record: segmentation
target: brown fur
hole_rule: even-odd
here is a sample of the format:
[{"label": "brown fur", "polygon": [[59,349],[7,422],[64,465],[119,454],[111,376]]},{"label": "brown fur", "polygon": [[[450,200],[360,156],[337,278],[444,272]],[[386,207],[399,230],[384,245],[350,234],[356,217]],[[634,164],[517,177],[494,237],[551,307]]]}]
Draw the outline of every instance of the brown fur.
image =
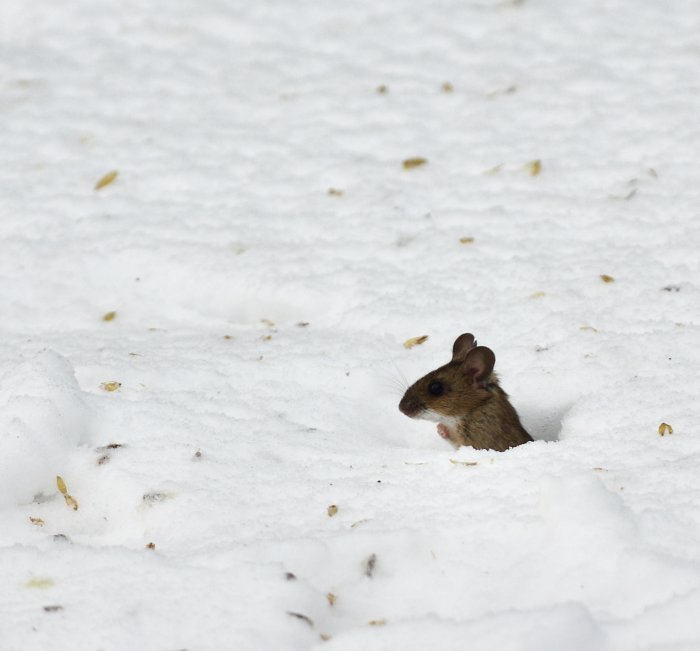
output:
[{"label": "brown fur", "polygon": [[[517,413],[509,401],[507,395],[500,386],[493,368],[495,357],[490,349],[477,346],[472,335],[464,334],[455,341],[452,361],[421,378],[407,390],[399,405],[400,410],[410,417],[437,420],[442,424],[437,430],[455,446],[469,445],[477,449],[489,449],[501,451],[533,440],[521,424]],[[438,381],[444,390],[441,396],[432,395],[429,388]]]}]

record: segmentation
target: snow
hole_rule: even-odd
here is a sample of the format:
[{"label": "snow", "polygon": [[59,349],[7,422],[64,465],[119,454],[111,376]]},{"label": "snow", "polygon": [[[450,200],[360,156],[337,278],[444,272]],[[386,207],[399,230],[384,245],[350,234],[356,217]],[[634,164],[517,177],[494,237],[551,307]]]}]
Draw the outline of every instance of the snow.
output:
[{"label": "snow", "polygon": [[[700,407],[700,229],[697,176],[700,9],[689,0],[661,3],[445,0],[421,8],[407,0],[337,4],[174,0],[170,2],[4,1],[0,7],[0,284],[3,306],[0,322],[0,650],[63,649],[257,649],[684,651],[700,648]],[[453,340],[466,331],[496,352],[496,369],[535,442],[501,453],[451,448],[428,422],[412,422],[396,409],[406,385],[449,359]],[[80,507],[73,511],[56,488],[59,475]],[[409,351],[401,343],[420,334],[430,338]],[[113,169],[117,179],[98,191],[94,185]],[[418,156],[428,163],[406,170],[401,162]]]}]

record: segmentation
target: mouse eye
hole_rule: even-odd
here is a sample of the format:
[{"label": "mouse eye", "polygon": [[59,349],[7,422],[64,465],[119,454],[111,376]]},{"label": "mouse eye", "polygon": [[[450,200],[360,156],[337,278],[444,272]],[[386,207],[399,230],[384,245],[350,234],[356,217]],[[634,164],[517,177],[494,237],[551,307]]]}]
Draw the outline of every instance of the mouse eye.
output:
[{"label": "mouse eye", "polygon": [[434,396],[439,396],[443,394],[445,389],[443,384],[438,381],[434,381],[429,385],[428,389],[430,394]]}]

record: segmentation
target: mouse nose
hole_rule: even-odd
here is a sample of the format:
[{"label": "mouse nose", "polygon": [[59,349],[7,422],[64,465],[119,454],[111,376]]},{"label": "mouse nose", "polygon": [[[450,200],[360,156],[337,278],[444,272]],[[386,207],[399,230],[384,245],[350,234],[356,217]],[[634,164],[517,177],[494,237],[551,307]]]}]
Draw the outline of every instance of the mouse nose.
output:
[{"label": "mouse nose", "polygon": [[399,404],[399,410],[406,415],[412,418],[420,409],[420,405],[414,400],[404,395]]}]

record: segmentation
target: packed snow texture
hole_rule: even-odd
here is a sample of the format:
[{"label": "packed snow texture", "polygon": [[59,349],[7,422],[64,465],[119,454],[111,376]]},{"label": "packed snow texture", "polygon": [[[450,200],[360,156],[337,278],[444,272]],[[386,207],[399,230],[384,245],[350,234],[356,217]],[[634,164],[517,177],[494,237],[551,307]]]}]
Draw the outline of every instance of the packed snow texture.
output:
[{"label": "packed snow texture", "polygon": [[[5,0],[0,4],[0,516],[0,650],[255,650],[687,651],[700,649],[700,186],[697,181],[700,146],[700,6],[693,0],[658,2],[523,0],[328,2]],[[502,453],[450,448],[429,422],[408,420],[396,407],[406,385],[449,359],[453,339],[468,331],[496,352],[496,369],[535,442]],[[75,511],[57,490],[57,474],[79,506]],[[429,334],[427,342],[407,350],[405,339]],[[113,169],[119,175],[97,191],[96,182]],[[426,163],[407,169],[402,161],[420,156]]]}]

